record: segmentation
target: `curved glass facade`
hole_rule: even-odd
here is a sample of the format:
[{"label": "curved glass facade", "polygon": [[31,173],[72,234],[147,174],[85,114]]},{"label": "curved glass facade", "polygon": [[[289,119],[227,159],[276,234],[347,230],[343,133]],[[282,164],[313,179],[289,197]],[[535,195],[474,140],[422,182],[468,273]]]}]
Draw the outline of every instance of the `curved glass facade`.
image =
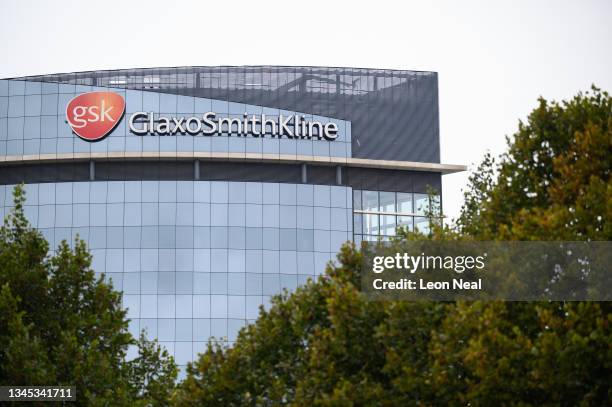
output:
[{"label": "curved glass facade", "polygon": [[[398,225],[423,230],[428,226],[424,208],[431,188],[440,193],[442,173],[457,171],[458,166],[439,165],[437,114],[437,80],[436,73],[342,68],[280,67],[192,67],[90,72],[0,80],[0,215],[7,214],[12,204],[12,187],[23,181],[26,185],[27,201],[25,209],[28,220],[46,236],[53,250],[63,239],[73,243],[76,236],[86,241],[93,255],[93,270],[108,277],[122,293],[134,336],[145,328],[149,338],[157,338],[183,366],[195,357],[211,338],[231,344],[240,328],[257,317],[260,304],[266,306],[273,294],[292,289],[323,272],[344,242],[389,238]],[[337,139],[270,136],[231,133],[214,136],[183,134],[135,134],[127,124],[135,112],[148,112],[156,123],[163,117],[201,117],[211,111],[230,120],[260,115],[273,119],[295,115],[337,128]],[[113,92],[125,102],[125,109],[108,135],[93,143],[76,136],[68,122],[67,105],[74,97],[92,91]]]},{"label": "curved glass facade", "polygon": [[[222,341],[233,341],[239,329],[248,321],[257,318],[259,306],[267,304],[271,296],[285,289],[291,290],[322,272],[327,262],[333,259],[342,243],[352,239],[351,192],[349,188],[338,186],[244,182],[188,181],[117,181],[113,182],[75,182],[27,184],[25,213],[33,226],[39,229],[54,248],[64,239],[72,243],[77,235],[87,242],[93,256],[93,268],[98,273],[105,273],[123,293],[133,335],[146,328],[149,336],[158,338],[175,356],[178,364],[185,365],[211,336]],[[12,185],[0,186],[4,214],[8,213],[12,204]]]}]

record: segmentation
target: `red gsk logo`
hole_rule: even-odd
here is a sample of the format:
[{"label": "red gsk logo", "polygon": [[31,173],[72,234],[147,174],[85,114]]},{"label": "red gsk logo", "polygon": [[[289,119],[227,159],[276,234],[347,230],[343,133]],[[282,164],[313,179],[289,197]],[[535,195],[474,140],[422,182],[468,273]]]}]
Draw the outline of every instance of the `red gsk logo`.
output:
[{"label": "red gsk logo", "polygon": [[76,135],[82,139],[88,141],[99,141],[112,131],[114,127],[118,124],[125,110],[125,99],[120,95],[113,92],[88,92],[75,97],[68,104],[66,110],[66,115],[67,121]]}]

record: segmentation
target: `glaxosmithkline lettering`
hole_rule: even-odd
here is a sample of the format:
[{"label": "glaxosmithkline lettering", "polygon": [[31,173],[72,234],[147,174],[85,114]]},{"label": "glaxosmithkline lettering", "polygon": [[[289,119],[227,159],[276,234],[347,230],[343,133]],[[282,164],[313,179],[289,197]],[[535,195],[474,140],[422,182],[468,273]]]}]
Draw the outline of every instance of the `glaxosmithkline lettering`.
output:
[{"label": "glaxosmithkline lettering", "polygon": [[264,114],[258,115],[249,115],[245,112],[242,117],[217,117],[216,112],[208,112],[201,116],[179,117],[167,117],[163,116],[155,118],[154,112],[135,112],[129,118],[129,130],[136,135],[159,135],[163,136],[180,135],[202,135],[209,136],[226,134],[242,136],[264,137],[268,135],[273,138],[279,138],[286,137],[290,139],[321,139],[332,141],[338,137],[338,125],[332,122],[324,123],[308,120],[303,115],[294,115],[269,117]]}]

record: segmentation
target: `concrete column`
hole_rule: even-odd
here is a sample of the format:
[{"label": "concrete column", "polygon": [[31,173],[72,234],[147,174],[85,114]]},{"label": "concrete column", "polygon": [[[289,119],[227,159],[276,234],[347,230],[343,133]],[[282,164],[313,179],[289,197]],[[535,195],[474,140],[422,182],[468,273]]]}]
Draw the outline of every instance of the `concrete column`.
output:
[{"label": "concrete column", "polygon": [[95,163],[93,160],[89,162],[89,179],[90,181],[94,181],[95,179]]}]

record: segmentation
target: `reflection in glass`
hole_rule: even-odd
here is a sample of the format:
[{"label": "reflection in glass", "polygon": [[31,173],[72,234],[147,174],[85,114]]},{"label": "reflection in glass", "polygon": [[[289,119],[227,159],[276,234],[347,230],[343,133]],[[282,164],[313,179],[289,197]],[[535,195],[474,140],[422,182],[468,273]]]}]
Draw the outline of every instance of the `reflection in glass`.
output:
[{"label": "reflection in glass", "polygon": [[429,219],[425,217],[415,217],[414,220],[414,224],[415,230],[425,234],[428,234],[430,231],[429,223]]},{"label": "reflection in glass", "polygon": [[378,210],[382,212],[395,212],[395,193],[393,192],[379,192],[379,197],[380,201],[379,208]]},{"label": "reflection in glass", "polygon": [[440,196],[438,195],[433,195],[430,200],[431,207],[432,213],[436,216],[440,216],[441,214]]},{"label": "reflection in glass", "polygon": [[353,228],[354,226],[353,233],[356,234],[361,234],[362,232],[362,223],[363,221],[362,216],[363,215],[355,213],[353,219],[354,223]]},{"label": "reflection in glass", "polygon": [[362,209],[361,202],[361,191],[359,190],[354,190],[353,193],[353,209],[356,210],[360,210]]},{"label": "reflection in glass", "polygon": [[381,234],[383,235],[390,236],[394,236],[395,234],[396,225],[395,218],[397,218],[393,215],[381,215],[380,217],[381,225],[380,230],[381,228]]},{"label": "reflection in glass", "polygon": [[397,216],[397,227],[405,228],[409,231],[413,231],[413,217],[411,216]]},{"label": "reflection in glass", "polygon": [[425,215],[428,213],[429,209],[429,198],[427,194],[414,193],[415,214],[420,215]]},{"label": "reflection in glass", "polygon": [[410,193],[402,193],[398,192],[397,195],[397,212],[402,213],[413,213],[413,209],[412,194]]},{"label": "reflection in glass", "polygon": [[368,211],[378,211],[379,207],[378,202],[378,191],[362,191],[362,200],[363,210]]},{"label": "reflection in glass", "polygon": [[379,215],[371,214],[363,214],[363,234],[375,235],[379,235]]},{"label": "reflection in glass", "polygon": [[[325,265],[352,230],[346,220],[350,214],[350,203],[344,199],[349,189],[344,187],[322,188],[327,194],[318,194],[320,205],[315,212],[311,200],[298,207],[293,204],[279,205],[279,185],[271,183],[247,183],[234,184],[218,181],[110,181],[29,184],[25,213],[55,247],[63,237],[72,242],[76,232],[85,239],[93,254],[93,268],[97,273],[108,272],[118,290],[124,290],[124,306],[129,307],[133,321],[131,327],[137,335],[139,327],[150,327],[150,338],[159,338],[183,363],[189,358],[175,352],[181,345],[190,347],[192,338],[205,342],[211,336],[235,338],[235,331],[245,323],[245,318],[252,320],[258,316],[258,305],[269,300],[265,296],[276,294],[284,287],[293,289],[324,269]],[[379,234],[379,216],[369,216],[365,232],[375,240]],[[0,185],[0,196],[5,198],[0,212],[7,213],[12,185]],[[355,233],[363,233],[363,215],[355,214]],[[297,214],[304,219],[308,212],[310,221],[295,225]],[[378,192],[373,192],[374,202],[373,209],[378,207]],[[280,231],[280,221],[293,227]],[[318,218],[320,229],[314,228],[314,212]],[[345,221],[329,223],[331,217]]]}]

